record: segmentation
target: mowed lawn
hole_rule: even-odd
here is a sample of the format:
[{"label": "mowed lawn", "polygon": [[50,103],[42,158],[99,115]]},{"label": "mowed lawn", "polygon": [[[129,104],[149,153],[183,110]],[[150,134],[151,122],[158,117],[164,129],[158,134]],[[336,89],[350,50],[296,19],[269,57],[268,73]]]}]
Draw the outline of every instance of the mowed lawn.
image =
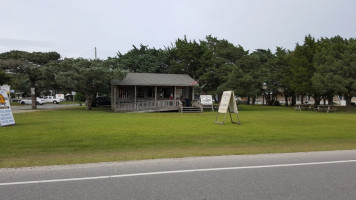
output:
[{"label": "mowed lawn", "polygon": [[[226,125],[219,125],[214,123],[217,112],[190,113],[114,113],[102,108],[87,111],[83,108],[75,108],[14,114],[16,126],[0,127],[0,167],[14,167],[97,162],[179,157],[244,154],[333,150],[356,149],[356,112],[350,112],[322,113],[310,111],[296,111],[292,108],[255,106],[243,106],[239,113],[242,125],[231,124],[227,115]],[[221,120],[224,116],[220,114]]]}]

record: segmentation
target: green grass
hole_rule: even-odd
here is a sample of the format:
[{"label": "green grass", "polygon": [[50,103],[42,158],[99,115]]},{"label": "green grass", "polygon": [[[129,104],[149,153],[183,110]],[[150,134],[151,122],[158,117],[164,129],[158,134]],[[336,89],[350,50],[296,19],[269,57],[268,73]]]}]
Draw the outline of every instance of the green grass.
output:
[{"label": "green grass", "polygon": [[96,108],[92,111],[86,111],[84,107],[58,110],[14,114],[16,126],[0,127],[0,167],[13,167],[96,162],[179,157],[242,154],[312,151],[329,150],[356,149],[356,112],[323,113],[307,111],[295,111],[291,108],[254,106],[243,106],[239,114],[242,125],[231,124],[228,117],[225,125],[219,125],[214,123],[217,112],[209,112],[194,114],[170,113],[114,113],[104,108]]},{"label": "green grass", "polygon": [[11,102],[11,106],[24,106],[22,105],[18,102]]}]

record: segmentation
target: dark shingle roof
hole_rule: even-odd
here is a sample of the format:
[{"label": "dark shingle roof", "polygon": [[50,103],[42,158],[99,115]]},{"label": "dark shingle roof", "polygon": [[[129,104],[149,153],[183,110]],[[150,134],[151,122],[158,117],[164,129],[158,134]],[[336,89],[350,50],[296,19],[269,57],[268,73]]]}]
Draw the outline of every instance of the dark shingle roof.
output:
[{"label": "dark shingle roof", "polygon": [[122,80],[116,80],[118,79],[111,80],[111,84],[114,85],[139,86],[199,86],[199,84],[193,79],[189,76],[185,74],[169,74],[147,73],[128,73],[124,79]]}]

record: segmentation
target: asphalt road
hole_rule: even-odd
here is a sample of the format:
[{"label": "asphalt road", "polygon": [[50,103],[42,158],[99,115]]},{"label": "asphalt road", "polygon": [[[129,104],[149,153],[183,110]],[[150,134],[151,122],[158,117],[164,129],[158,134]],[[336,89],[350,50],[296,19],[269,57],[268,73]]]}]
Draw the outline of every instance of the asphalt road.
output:
[{"label": "asphalt road", "polygon": [[13,199],[96,199],[185,199],[207,200],[212,199],[263,199],[280,200],[345,199],[356,199],[356,150],[346,151],[257,155],[206,157],[199,158],[167,159],[126,162],[90,164],[80,165],[39,167],[16,169],[0,169],[0,200]]}]

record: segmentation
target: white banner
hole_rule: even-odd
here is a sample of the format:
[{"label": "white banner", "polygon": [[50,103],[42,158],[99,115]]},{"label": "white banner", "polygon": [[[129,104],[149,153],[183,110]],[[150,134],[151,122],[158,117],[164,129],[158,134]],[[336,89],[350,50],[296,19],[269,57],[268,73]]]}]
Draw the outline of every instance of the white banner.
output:
[{"label": "white banner", "polygon": [[8,92],[5,90],[0,90],[0,108],[10,108],[10,104],[8,96]]},{"label": "white banner", "polygon": [[15,119],[14,121],[13,115],[11,109],[0,109],[0,126],[16,125],[15,124]]}]

